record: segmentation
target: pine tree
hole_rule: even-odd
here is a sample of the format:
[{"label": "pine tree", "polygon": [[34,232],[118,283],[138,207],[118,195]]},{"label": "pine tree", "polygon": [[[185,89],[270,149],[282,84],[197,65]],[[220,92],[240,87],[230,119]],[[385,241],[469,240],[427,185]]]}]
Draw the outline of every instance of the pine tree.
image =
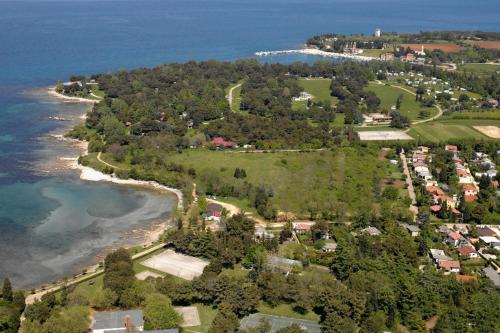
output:
[{"label": "pine tree", "polygon": [[11,302],[13,298],[12,287],[10,280],[7,278],[5,278],[3,283],[2,294],[2,298],[7,301],[10,302]]}]

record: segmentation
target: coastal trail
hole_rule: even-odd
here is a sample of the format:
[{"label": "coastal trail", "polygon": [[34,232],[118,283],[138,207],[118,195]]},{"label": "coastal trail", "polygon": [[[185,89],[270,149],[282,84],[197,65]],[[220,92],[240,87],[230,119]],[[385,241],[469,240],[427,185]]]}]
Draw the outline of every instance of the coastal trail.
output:
[{"label": "coastal trail", "polygon": [[109,167],[110,167],[114,169],[120,169],[120,167],[113,165],[103,160],[101,157],[102,152],[98,152],[97,157],[96,157],[98,161]]},{"label": "coastal trail", "polygon": [[[80,274],[76,277],[65,282],[60,282],[46,288],[43,287],[35,291],[35,293],[28,295],[25,300],[26,305],[32,304],[36,301],[41,299],[44,295],[60,291],[63,287],[67,287],[78,284],[96,277],[104,273],[104,270],[97,265],[95,265],[88,269],[86,274]],[[132,256],[132,260],[136,260],[156,251],[161,249],[167,245],[163,242],[156,245],[136,254]]]}]

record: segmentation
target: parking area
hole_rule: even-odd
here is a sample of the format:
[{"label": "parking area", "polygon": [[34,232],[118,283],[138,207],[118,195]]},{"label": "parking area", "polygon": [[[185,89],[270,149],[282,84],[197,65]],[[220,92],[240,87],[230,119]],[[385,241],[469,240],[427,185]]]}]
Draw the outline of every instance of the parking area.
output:
[{"label": "parking area", "polygon": [[412,140],[414,139],[405,132],[401,131],[359,131],[358,133],[361,141],[378,141],[399,140]]},{"label": "parking area", "polygon": [[143,265],[150,268],[169,274],[188,280],[190,280],[201,275],[204,269],[209,263],[208,261],[193,257],[181,254],[171,250],[167,250],[146,260],[140,263]]}]

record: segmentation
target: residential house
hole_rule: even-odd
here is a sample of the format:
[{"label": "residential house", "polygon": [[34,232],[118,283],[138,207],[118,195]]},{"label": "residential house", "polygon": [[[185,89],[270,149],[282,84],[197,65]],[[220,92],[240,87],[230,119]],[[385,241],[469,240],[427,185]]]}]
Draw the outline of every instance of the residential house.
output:
[{"label": "residential house", "polygon": [[471,183],[466,183],[462,185],[462,189],[464,196],[476,196],[478,193],[479,192],[475,185]]},{"label": "residential house", "polygon": [[327,242],[323,245],[322,250],[327,253],[334,252],[336,252],[335,251],[337,247],[337,243],[335,242]]},{"label": "residential house", "polygon": [[440,212],[441,208],[441,205],[434,205],[430,206],[430,211],[435,215],[436,215]]},{"label": "residential house", "polygon": [[434,263],[437,264],[441,261],[445,261],[452,260],[452,258],[446,255],[444,251],[439,249],[430,249],[430,253],[431,257],[432,258]]},{"label": "residential house", "polygon": [[133,333],[137,332],[152,333],[179,333],[178,328],[149,331],[144,331],[144,323],[143,312],[140,310],[129,310],[127,311],[101,311],[93,313],[90,332],[95,333]]},{"label": "residential house", "polygon": [[385,61],[391,61],[395,59],[395,57],[394,53],[390,52],[386,53],[384,53],[379,55],[380,60]]},{"label": "residential house", "polygon": [[206,216],[205,220],[210,221],[221,222],[222,213],[223,207],[219,204],[214,203],[210,203],[207,205],[206,212]]},{"label": "residential house", "polygon": [[381,233],[377,228],[370,226],[366,228],[361,230],[362,233],[366,233],[372,236],[380,236],[381,234]]},{"label": "residential house", "polygon": [[479,237],[481,241],[485,243],[492,248],[497,249],[495,250],[500,250],[500,241],[497,237],[485,236],[481,236],[483,237]]},{"label": "residential house", "polygon": [[305,234],[310,232],[312,227],[315,223],[313,222],[306,222],[302,223],[296,222],[298,223],[292,223],[293,229],[297,234]]},{"label": "residential house", "polygon": [[473,183],[474,181],[474,180],[469,170],[467,169],[456,169],[456,175],[457,175],[459,179],[459,183],[462,184],[469,183]]},{"label": "residential house", "polygon": [[458,251],[460,256],[470,258],[470,259],[477,258],[478,256],[478,254],[476,250],[473,246],[469,245],[462,245],[458,247]]},{"label": "residential house", "polygon": [[457,260],[442,260],[438,262],[438,268],[444,270],[445,272],[445,274],[455,273],[459,273],[460,271],[460,262]]},{"label": "residential house", "polygon": [[455,145],[445,145],[445,151],[451,152],[453,153],[457,153],[458,151],[458,147]]},{"label": "residential house", "polygon": [[220,148],[231,148],[236,146],[236,143],[232,141],[226,141],[224,138],[220,137],[216,137],[212,139],[211,143],[217,147]]},{"label": "residential house", "polygon": [[254,238],[257,240],[272,239],[276,236],[272,233],[267,231],[266,227],[258,224],[255,225]]},{"label": "residential house", "polygon": [[418,226],[414,225],[407,224],[405,223],[400,224],[410,233],[412,237],[416,237],[418,236],[420,232],[420,228]]},{"label": "residential house", "polygon": [[463,238],[459,233],[455,232],[452,232],[447,235],[446,242],[447,243],[450,245],[457,247],[463,240]]},{"label": "residential house", "polygon": [[401,57],[400,60],[404,62],[412,62],[416,61],[416,57],[415,54],[411,53],[407,53],[407,54]]},{"label": "residential house", "polygon": [[497,235],[495,231],[488,227],[478,227],[478,229],[477,231],[479,236],[482,237],[496,237]]},{"label": "residential house", "polygon": [[418,149],[421,153],[426,154],[428,154],[430,151],[432,149],[426,146],[419,146]]}]

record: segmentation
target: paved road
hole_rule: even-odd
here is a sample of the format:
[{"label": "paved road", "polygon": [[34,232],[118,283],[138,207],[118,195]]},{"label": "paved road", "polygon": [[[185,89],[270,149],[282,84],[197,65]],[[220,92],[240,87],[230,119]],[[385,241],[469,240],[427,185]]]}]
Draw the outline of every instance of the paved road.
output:
[{"label": "paved road", "polygon": [[406,158],[404,151],[403,149],[400,154],[400,158],[402,162],[405,176],[406,176],[406,183],[408,187],[408,193],[412,203],[411,204],[410,209],[415,215],[415,217],[418,212],[418,208],[416,206],[416,196],[413,185]]}]

